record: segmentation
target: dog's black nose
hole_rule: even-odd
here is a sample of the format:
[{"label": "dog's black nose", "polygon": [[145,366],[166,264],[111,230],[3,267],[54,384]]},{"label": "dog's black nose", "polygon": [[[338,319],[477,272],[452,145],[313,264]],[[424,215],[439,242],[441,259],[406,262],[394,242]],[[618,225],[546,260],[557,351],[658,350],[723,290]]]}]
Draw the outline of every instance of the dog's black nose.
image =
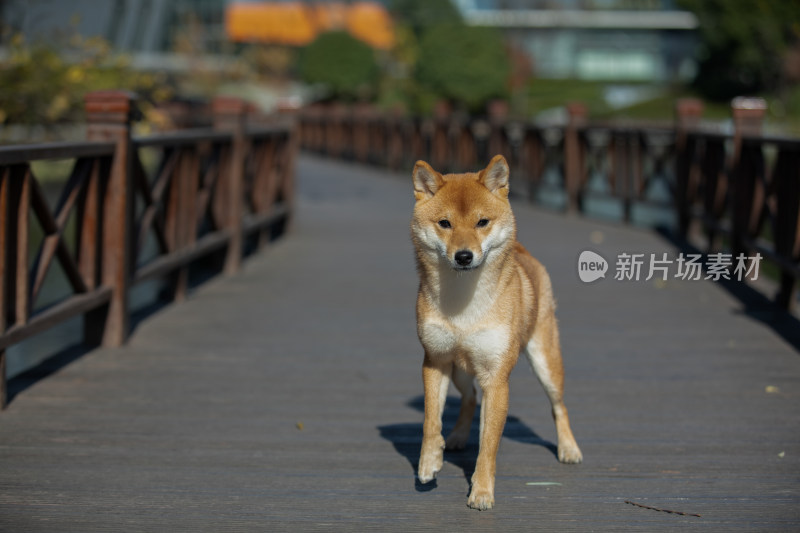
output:
[{"label": "dog's black nose", "polygon": [[455,253],[455,260],[458,265],[463,266],[468,266],[472,263],[473,257],[473,252],[466,250],[460,250]]}]

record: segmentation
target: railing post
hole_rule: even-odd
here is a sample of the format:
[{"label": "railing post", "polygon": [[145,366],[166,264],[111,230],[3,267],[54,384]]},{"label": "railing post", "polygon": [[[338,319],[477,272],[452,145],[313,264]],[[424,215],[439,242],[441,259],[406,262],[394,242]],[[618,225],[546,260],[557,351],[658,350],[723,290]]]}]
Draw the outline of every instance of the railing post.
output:
[{"label": "railing post", "polygon": [[0,410],[4,410],[7,406],[8,399],[7,380],[6,376],[7,372],[6,363],[6,352],[5,348],[0,348]]},{"label": "railing post", "polygon": [[88,313],[85,318],[85,336],[87,341],[99,341],[106,346],[119,346],[126,341],[129,330],[128,296],[130,283],[131,237],[134,198],[133,194],[131,126],[136,110],[136,95],[123,91],[95,91],[85,95],[85,104],[87,124],[87,139],[91,141],[115,142],[116,146],[104,192],[102,214],[101,284],[111,288],[112,294],[108,307]]},{"label": "railing post", "polygon": [[450,124],[452,117],[452,110],[449,102],[441,100],[436,103],[432,122],[433,126],[431,141],[431,149],[430,156],[433,166],[441,172],[447,172],[451,170],[449,167],[449,157],[450,149],[448,135]]},{"label": "railing post", "polygon": [[759,162],[751,146],[745,146],[743,137],[760,135],[766,110],[766,102],[761,98],[737,97],[731,103],[734,126],[734,150],[730,170],[732,189],[732,246],[733,258],[748,251],[745,243],[757,223],[757,217],[764,200],[763,190],[758,187],[757,178]]},{"label": "railing post", "polygon": [[564,179],[567,196],[567,210],[571,213],[581,212],[582,207],[581,192],[584,168],[584,149],[580,137],[580,131],[587,123],[587,109],[585,105],[579,102],[572,102],[567,105],[568,121],[564,134]]},{"label": "railing post", "polygon": [[[487,106],[487,116],[490,129],[488,142],[489,148],[488,158],[491,158],[500,153],[510,161],[511,155],[508,144],[505,137],[506,133],[505,129],[508,122],[509,114],[509,109],[507,101],[497,100],[492,100]],[[479,164],[486,164],[486,161],[480,161]]]},{"label": "railing post", "polygon": [[703,102],[695,98],[684,98],[677,100],[675,108],[675,142],[676,164],[675,172],[676,182],[676,191],[675,204],[679,236],[684,239],[688,237],[691,220],[691,211],[694,198],[695,183],[692,168],[696,145],[696,141],[689,138],[689,133],[698,127],[704,108]]},{"label": "railing post", "polygon": [[246,143],[245,124],[248,108],[247,103],[241,99],[228,97],[217,97],[212,104],[215,129],[232,132],[232,140],[229,165],[225,171],[227,175],[222,184],[226,189],[223,197],[227,200],[224,208],[225,216],[225,224],[230,234],[230,238],[225,260],[224,271],[227,275],[234,274],[239,271],[241,267],[243,246],[243,230],[242,226],[244,194],[244,168],[247,149]]},{"label": "railing post", "polygon": [[[0,335],[4,334],[9,325],[23,326],[28,320],[31,308],[29,293],[29,248],[31,185],[32,178],[28,165],[15,165],[7,168],[0,174]],[[6,367],[6,349],[0,346],[0,409],[5,409],[7,400]]]},{"label": "railing post", "polygon": [[369,107],[365,104],[356,104],[352,106],[350,115],[352,122],[352,135],[353,157],[355,161],[363,164],[367,163],[369,159],[370,141],[370,133],[369,129],[370,119]]},{"label": "railing post", "polygon": [[[788,259],[790,263],[798,264],[800,257],[800,152],[789,150],[782,150],[778,155],[773,171],[773,183],[775,187],[776,207],[774,231],[774,249],[779,256]],[[785,310],[792,311],[796,305],[797,297],[798,279],[784,267],[782,266],[779,281],[779,287],[776,297],[777,304]]]}]

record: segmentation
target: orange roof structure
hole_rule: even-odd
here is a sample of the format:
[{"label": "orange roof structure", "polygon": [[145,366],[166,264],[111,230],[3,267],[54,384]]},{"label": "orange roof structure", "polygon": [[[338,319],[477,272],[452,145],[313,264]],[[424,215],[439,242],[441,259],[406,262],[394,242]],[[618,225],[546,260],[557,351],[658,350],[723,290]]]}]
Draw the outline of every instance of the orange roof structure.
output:
[{"label": "orange roof structure", "polygon": [[393,23],[389,14],[383,6],[375,2],[365,1],[346,4],[337,2],[320,4],[308,4],[299,2],[235,2],[228,4],[226,10],[225,25],[228,38],[237,42],[259,42],[299,46],[307,45],[323,32],[337,30],[345,30],[358,39],[377,49],[389,49],[394,43]]}]

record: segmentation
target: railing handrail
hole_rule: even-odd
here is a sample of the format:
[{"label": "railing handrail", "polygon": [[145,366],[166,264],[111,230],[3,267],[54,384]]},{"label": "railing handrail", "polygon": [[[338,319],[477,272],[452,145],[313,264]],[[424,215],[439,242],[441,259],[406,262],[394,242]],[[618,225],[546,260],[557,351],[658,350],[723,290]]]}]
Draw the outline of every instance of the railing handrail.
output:
[{"label": "railing handrail", "polygon": [[234,133],[230,132],[216,130],[210,127],[205,128],[194,128],[185,130],[165,132],[132,137],[132,142],[137,145],[142,147],[153,146],[176,146],[193,144],[200,141],[207,142],[218,142],[229,140]]},{"label": "railing handrail", "polygon": [[0,165],[6,165],[22,163],[30,161],[61,159],[68,159],[80,157],[95,157],[112,155],[115,147],[114,143],[95,141],[62,141],[44,143],[8,145],[0,146]]}]

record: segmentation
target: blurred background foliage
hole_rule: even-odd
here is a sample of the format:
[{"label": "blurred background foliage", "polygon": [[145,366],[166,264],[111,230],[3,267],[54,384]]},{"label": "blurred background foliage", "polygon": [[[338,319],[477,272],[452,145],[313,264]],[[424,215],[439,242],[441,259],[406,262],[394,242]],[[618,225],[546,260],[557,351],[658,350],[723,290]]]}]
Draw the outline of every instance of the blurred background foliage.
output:
[{"label": "blurred background foliage", "polygon": [[[267,108],[275,105],[276,97],[264,98],[264,94],[299,94],[307,101],[363,103],[414,114],[429,114],[442,102],[449,109],[481,116],[495,100],[505,100],[512,115],[540,119],[555,115],[568,101],[583,101],[594,118],[671,120],[676,97],[696,96],[706,101],[705,118],[726,120],[730,118],[730,98],[744,94],[765,97],[769,105],[769,119],[781,123],[785,132],[800,133],[800,2],[781,0],[675,0],[677,7],[691,11],[698,18],[696,72],[694,80],[656,83],[651,81],[558,79],[538,77],[536,65],[499,30],[467,24],[451,0],[387,0],[393,33],[391,46],[370,46],[344,29],[320,33],[307,43],[229,42],[210,50],[207,25],[190,9],[171,35],[170,54],[183,60],[183,67],[165,72],[153,66],[143,67],[101,37],[83,38],[76,31],[56,44],[30,41],[6,32],[0,57],[0,124],[45,125],[82,121],[83,94],[96,89],[122,88],[140,93],[146,120],[157,128],[168,120],[159,106],[173,99],[208,99],[220,93],[241,96]],[[622,105],[615,105],[613,90],[636,91],[639,97]],[[308,10],[328,4],[307,3]]]},{"label": "blurred background foliage", "polygon": [[698,52],[698,71],[693,85],[702,96],[714,100],[726,100],[743,94],[766,93],[779,94],[800,81],[800,2],[793,0],[679,0],[679,5],[693,12],[699,19],[700,45]]},{"label": "blurred background foliage", "polygon": [[[474,114],[482,112],[491,99],[508,99],[509,92],[508,83],[511,70],[508,52],[500,34],[495,29],[454,23],[432,27],[426,30],[420,39],[417,59],[413,75],[421,93],[429,96],[427,102],[432,98],[445,99],[457,107]],[[421,103],[416,106],[420,110],[426,110],[428,105]]]},{"label": "blurred background foliage", "polygon": [[415,113],[427,114],[432,112],[437,102],[445,101],[453,108],[475,114],[481,114],[490,100],[507,98],[509,94],[509,80],[511,65],[508,49],[501,34],[493,29],[467,25],[450,0],[393,0],[389,5],[396,24],[396,41],[394,49],[385,61],[387,81],[383,85],[379,100],[382,105],[403,109]]},{"label": "blurred background foliage", "polygon": [[299,72],[301,79],[307,83],[320,85],[325,98],[350,102],[359,100],[368,101],[374,98],[380,75],[380,70],[373,49],[366,44],[344,31],[335,31],[321,34],[301,52],[299,63]]},{"label": "blurred background foliage", "polygon": [[113,53],[107,42],[100,38],[85,39],[77,35],[73,36],[64,47],[59,48],[41,43],[27,43],[21,36],[17,35],[11,39],[4,58],[0,63],[0,124],[44,125],[80,121],[83,117],[83,97],[88,91],[125,88],[136,92],[143,97],[143,110],[148,111],[153,104],[165,101],[173,96],[174,92],[165,76],[157,73],[134,71],[125,55]]}]

